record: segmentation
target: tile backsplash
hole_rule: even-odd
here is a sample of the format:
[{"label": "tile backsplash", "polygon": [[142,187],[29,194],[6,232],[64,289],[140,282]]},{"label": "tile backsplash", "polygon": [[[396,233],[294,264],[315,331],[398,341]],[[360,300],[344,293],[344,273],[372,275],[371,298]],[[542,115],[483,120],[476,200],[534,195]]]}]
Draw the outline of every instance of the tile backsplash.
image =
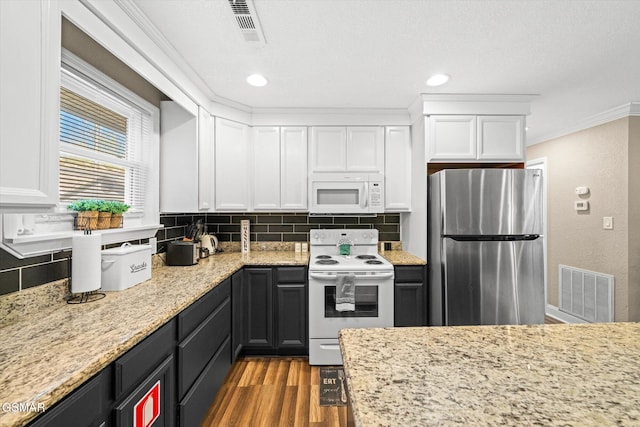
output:
[{"label": "tile backsplash", "polygon": [[[157,232],[158,248],[162,248],[169,241],[180,239],[185,236],[188,225],[200,219],[206,224],[208,232],[215,234],[220,242],[240,242],[240,221],[246,219],[250,220],[251,242],[308,242],[310,230],[324,228],[333,228],[342,229],[349,228],[378,229],[380,241],[400,241],[400,214],[381,214],[375,217],[311,216],[306,213],[217,213],[213,214],[191,213],[171,214],[160,214],[160,221],[165,227]],[[71,251],[64,251],[23,259],[19,259],[0,248],[0,295],[6,294],[48,283],[68,277],[70,265]],[[133,244],[146,243],[142,241],[132,242]]]},{"label": "tile backsplash", "polygon": [[310,230],[324,228],[344,229],[349,228],[378,229],[380,241],[400,241],[400,214],[381,214],[375,217],[316,216],[311,216],[306,213],[237,213],[193,214],[185,213],[183,214],[161,214],[160,219],[165,228],[157,233],[159,247],[169,241],[184,237],[188,225],[200,219],[205,223],[208,232],[215,234],[220,242],[240,242],[240,221],[246,219],[250,221],[251,242],[308,242]]}]

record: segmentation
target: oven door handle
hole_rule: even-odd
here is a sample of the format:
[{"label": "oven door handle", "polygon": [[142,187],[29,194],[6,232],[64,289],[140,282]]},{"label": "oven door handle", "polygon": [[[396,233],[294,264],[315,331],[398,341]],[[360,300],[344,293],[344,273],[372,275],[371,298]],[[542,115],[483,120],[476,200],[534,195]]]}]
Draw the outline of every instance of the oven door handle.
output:
[{"label": "oven door handle", "polygon": [[[374,280],[394,278],[394,273],[390,272],[386,273],[367,275],[356,275],[356,280]],[[308,277],[315,279],[329,281],[334,281],[338,277],[335,274],[331,275],[320,274],[311,272]]]}]

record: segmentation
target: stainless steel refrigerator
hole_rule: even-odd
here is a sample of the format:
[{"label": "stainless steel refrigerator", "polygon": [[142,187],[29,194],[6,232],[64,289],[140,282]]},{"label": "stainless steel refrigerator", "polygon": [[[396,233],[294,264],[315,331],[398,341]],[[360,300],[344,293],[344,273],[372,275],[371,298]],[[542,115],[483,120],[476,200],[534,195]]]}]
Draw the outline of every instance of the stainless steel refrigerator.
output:
[{"label": "stainless steel refrigerator", "polygon": [[429,176],[428,197],[428,223],[429,315],[430,325],[467,325],[534,324],[544,323],[544,278],[542,204],[542,172],[538,170],[516,169],[447,169]]}]

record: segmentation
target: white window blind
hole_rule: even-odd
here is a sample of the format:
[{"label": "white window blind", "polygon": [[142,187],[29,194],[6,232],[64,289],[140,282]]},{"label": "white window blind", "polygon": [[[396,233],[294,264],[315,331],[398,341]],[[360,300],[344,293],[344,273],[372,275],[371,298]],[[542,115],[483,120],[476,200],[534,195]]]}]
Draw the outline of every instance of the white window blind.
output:
[{"label": "white window blind", "polygon": [[63,65],[60,92],[60,200],[63,206],[75,200],[84,199],[100,199],[121,201],[131,205],[130,212],[144,212],[147,188],[148,166],[145,161],[144,153],[149,151],[152,139],[153,123],[151,114],[101,84],[94,81],[70,67]]}]

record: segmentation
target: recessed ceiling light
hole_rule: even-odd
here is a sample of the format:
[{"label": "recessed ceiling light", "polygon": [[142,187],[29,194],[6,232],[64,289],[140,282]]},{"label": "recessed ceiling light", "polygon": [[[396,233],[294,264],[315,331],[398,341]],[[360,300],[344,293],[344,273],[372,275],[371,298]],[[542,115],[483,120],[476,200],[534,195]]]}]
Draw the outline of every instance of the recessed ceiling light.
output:
[{"label": "recessed ceiling light", "polygon": [[267,79],[263,76],[259,74],[253,74],[249,76],[246,79],[249,84],[253,86],[260,87],[264,86],[268,83]]},{"label": "recessed ceiling light", "polygon": [[439,86],[444,84],[449,80],[449,76],[445,74],[435,74],[428,78],[426,82],[427,85],[432,87]]}]

